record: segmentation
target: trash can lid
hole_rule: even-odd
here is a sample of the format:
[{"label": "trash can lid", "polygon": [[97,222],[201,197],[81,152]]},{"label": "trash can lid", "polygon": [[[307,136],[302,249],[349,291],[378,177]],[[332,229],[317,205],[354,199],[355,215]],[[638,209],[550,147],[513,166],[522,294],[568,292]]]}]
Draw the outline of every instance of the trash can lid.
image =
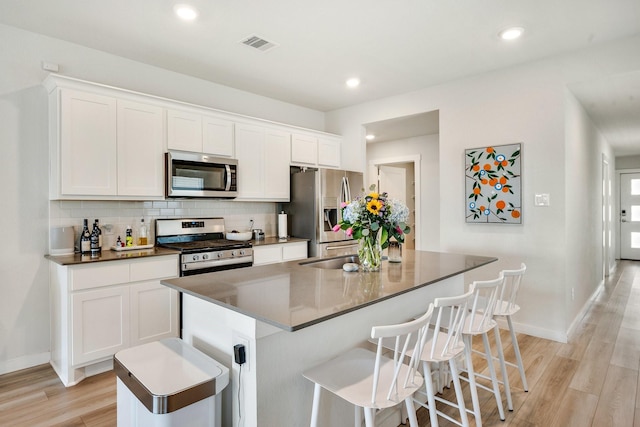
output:
[{"label": "trash can lid", "polygon": [[152,413],[166,413],[174,411],[220,392],[229,382],[228,369],[224,366],[178,338],[168,338],[162,340],[119,351],[114,356],[114,368],[118,377]]}]

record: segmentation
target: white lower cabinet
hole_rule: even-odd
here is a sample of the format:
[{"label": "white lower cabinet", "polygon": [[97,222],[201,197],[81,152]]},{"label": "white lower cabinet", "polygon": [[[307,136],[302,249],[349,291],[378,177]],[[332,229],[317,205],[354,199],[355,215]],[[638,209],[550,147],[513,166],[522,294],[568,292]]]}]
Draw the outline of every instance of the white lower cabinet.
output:
[{"label": "white lower cabinet", "polygon": [[307,241],[302,242],[282,243],[253,247],[253,254],[254,258],[253,263],[254,266],[283,262],[300,259],[306,259],[308,255],[307,252]]},{"label": "white lower cabinet", "polygon": [[129,347],[129,333],[128,328],[130,316],[129,302],[130,298],[128,286],[117,286],[71,294],[71,340],[72,346],[71,365],[76,366],[111,356],[120,350]]},{"label": "white lower cabinet", "polygon": [[86,377],[111,369],[113,355],[123,349],[167,337],[179,336],[178,295],[176,291],[159,283],[161,279],[179,276],[177,255],[154,257],[64,266],[50,261],[51,313],[52,334],[51,349],[51,364],[64,384],[68,386],[74,385]]}]

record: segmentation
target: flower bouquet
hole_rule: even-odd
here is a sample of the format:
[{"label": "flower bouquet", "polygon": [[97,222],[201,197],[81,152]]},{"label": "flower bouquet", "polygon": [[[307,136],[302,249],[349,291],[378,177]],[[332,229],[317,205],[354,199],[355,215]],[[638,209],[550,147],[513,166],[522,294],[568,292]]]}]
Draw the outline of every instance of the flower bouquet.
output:
[{"label": "flower bouquet", "polygon": [[369,193],[341,205],[342,219],[334,226],[333,231],[345,230],[346,234],[359,241],[358,254],[363,271],[379,271],[381,263],[381,251],[389,245],[389,241],[392,237],[400,243],[404,243],[404,235],[410,232],[410,228],[406,223],[409,216],[409,211],[406,205],[400,201],[389,198],[387,193],[376,193],[374,184],[369,189]]}]

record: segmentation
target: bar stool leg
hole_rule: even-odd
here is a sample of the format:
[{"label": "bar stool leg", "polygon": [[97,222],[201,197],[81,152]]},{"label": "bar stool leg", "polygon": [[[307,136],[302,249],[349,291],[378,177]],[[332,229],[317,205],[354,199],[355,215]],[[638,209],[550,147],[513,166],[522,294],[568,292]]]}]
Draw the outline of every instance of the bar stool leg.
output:
[{"label": "bar stool leg", "polygon": [[490,373],[493,386],[494,393],[499,412],[500,419],[503,421],[506,419],[502,402],[501,395],[498,382],[490,346],[487,332],[482,334],[485,351],[485,357],[487,361]]},{"label": "bar stool leg", "polygon": [[439,427],[437,416],[435,398],[434,399],[435,393],[431,377],[432,373],[431,368],[431,363],[429,362],[423,361],[423,367],[425,384],[426,388],[428,407],[429,414],[430,418],[430,422],[432,427]]},{"label": "bar stool leg", "polygon": [[498,357],[500,364],[507,403],[507,407],[509,411],[513,411],[513,406],[509,380],[507,371],[506,366],[502,344],[500,335],[500,331],[498,325],[496,324],[494,331],[497,349],[498,353]]},{"label": "bar stool leg", "polygon": [[513,328],[511,316],[508,315],[506,316],[510,332],[512,344],[515,352],[518,367],[523,385],[524,392],[528,392],[528,386],[525,373],[522,359],[519,347],[514,328]]},{"label": "bar stool leg", "polygon": [[480,407],[479,400],[477,392],[477,387],[475,379],[475,374],[472,361],[472,336],[464,334],[463,337],[465,348],[466,369],[470,386],[470,390],[472,398],[474,416],[477,427],[481,427],[482,425]]}]

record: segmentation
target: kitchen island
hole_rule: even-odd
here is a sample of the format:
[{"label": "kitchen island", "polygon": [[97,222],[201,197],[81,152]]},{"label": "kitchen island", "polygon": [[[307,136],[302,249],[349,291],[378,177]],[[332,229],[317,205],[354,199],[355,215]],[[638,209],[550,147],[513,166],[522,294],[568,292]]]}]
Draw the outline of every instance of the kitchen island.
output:
[{"label": "kitchen island", "polygon": [[[494,262],[495,258],[456,254],[405,250],[402,263],[383,262],[381,271],[376,273],[346,272],[341,269],[321,268],[313,259],[239,269],[166,280],[160,282],[183,293],[182,311],[183,315],[182,336],[184,340],[229,367],[232,373],[231,384],[223,395],[223,424],[237,426],[309,425],[313,385],[301,376],[301,372],[355,346],[366,346],[372,326],[404,321],[417,314],[421,314],[436,297],[458,295],[464,292],[464,272]],[[321,405],[320,425],[353,426],[353,407],[325,393]],[[241,343],[246,347],[247,362],[241,367],[233,362],[233,346]],[[391,419],[379,418],[381,425],[399,425],[399,415],[391,413]]]}]

